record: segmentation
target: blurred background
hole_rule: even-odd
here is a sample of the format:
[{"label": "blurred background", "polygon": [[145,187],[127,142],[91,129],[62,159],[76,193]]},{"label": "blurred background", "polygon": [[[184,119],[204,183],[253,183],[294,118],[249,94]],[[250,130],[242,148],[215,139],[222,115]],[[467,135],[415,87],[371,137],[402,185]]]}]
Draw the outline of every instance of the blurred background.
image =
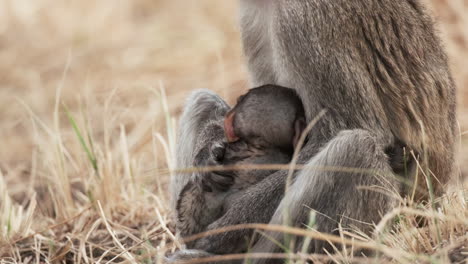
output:
[{"label": "blurred background", "polygon": [[[136,126],[150,99],[149,90],[164,86],[168,97],[170,113],[176,116],[188,92],[198,88],[205,88],[215,90],[228,100],[232,100],[246,89],[246,73],[241,51],[237,21],[236,1],[196,0],[140,0],[126,1],[104,0],[99,1],[83,0],[78,1],[28,0],[0,0],[0,136],[2,143],[0,150],[0,167],[7,176],[15,170],[30,166],[32,151],[37,143],[31,124],[30,111],[44,122],[50,125],[53,115],[58,85],[61,89],[59,101],[66,104],[71,111],[76,111],[86,103],[89,111],[90,122],[102,122],[101,102],[115,89],[115,100],[109,108],[117,112],[118,121],[129,126]],[[455,78],[458,85],[459,103],[459,118],[462,132],[468,128],[468,0],[424,0],[429,3],[437,18],[441,36],[447,49]],[[92,132],[99,134],[99,126],[95,125]],[[462,156],[463,164],[468,163]]]},{"label": "blurred background", "polygon": [[[130,190],[131,182],[141,184],[154,194],[161,208],[165,208],[167,175],[155,172],[173,166],[173,154],[175,122],[186,97],[191,90],[202,88],[214,90],[231,103],[248,88],[237,23],[237,0],[217,0],[73,0],[65,1],[43,0],[0,0],[0,180],[12,201],[26,208],[32,197],[38,193],[38,214],[56,219],[69,216],[82,197],[73,190],[88,194],[88,200],[99,199],[112,209],[112,204],[128,203],[136,207],[141,189]],[[439,31],[447,50],[458,89],[458,115],[461,133],[459,163],[461,170],[468,173],[468,105],[468,0],[425,0],[437,18]],[[103,188],[92,187],[104,182]],[[146,198],[141,200],[142,205],[149,202]]]}]

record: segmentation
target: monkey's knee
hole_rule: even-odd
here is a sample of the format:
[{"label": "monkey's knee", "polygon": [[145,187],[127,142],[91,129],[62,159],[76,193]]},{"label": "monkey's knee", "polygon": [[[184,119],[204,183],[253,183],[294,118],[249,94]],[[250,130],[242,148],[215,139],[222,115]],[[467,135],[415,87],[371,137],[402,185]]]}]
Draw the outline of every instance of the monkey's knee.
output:
[{"label": "monkey's knee", "polygon": [[204,105],[207,103],[218,102],[219,100],[223,100],[214,92],[210,90],[206,89],[199,89],[194,91],[187,97],[186,101],[186,105],[188,106],[200,104]]},{"label": "monkey's knee", "polygon": [[[220,97],[215,93],[209,90],[205,90],[197,90],[190,94],[186,100],[184,109],[180,119],[178,137],[181,141],[187,138],[193,139],[194,137],[198,136],[208,123],[222,118],[230,108],[228,104]],[[189,143],[195,144],[194,141]]]},{"label": "monkey's knee", "polygon": [[[365,130],[358,129],[354,130],[349,130],[341,132],[330,142],[326,151],[326,156],[325,160],[318,161],[321,165],[337,167],[337,171],[328,173],[330,175],[319,175],[316,177],[332,177],[336,185],[347,185],[342,187],[350,191],[355,191],[361,185],[379,185],[386,184],[388,188],[395,187],[396,181],[395,175],[391,169],[389,157],[387,155],[385,146],[382,140],[372,133]],[[386,177],[385,182],[378,179],[382,177]],[[340,171],[340,166],[347,169]],[[377,192],[375,195],[379,195]]]},{"label": "monkey's knee", "polygon": [[384,147],[376,135],[368,131],[360,129],[353,130],[346,130],[341,132],[333,139],[329,143],[326,148],[327,154],[326,160],[324,162],[334,166],[343,166],[351,168],[366,168],[385,167],[384,164],[388,163],[388,159],[384,151]]},{"label": "monkey's knee", "polygon": [[184,112],[181,118],[192,116],[199,119],[201,112],[206,114],[207,113],[212,113],[217,111],[215,110],[224,110],[230,108],[225,101],[218,95],[212,91],[205,89],[201,89],[193,92],[187,97],[185,105]]},{"label": "monkey's knee", "polygon": [[[376,135],[364,130],[348,130],[340,133],[333,139],[327,145],[309,164],[305,170],[299,174],[294,187],[307,189],[298,194],[289,194],[288,198],[294,197],[293,201],[305,201],[300,204],[307,204],[307,207],[295,205],[292,212],[296,217],[296,224],[307,223],[310,211],[305,208],[311,208],[316,211],[315,228],[321,232],[338,234],[339,223],[344,228],[356,227],[361,231],[369,235],[373,232],[371,226],[379,222],[381,217],[395,205],[395,200],[391,193],[385,194],[381,190],[393,190],[398,187],[398,183],[395,179],[383,146]],[[332,250],[331,245],[325,241],[315,240],[311,247],[312,252],[320,253],[324,250]],[[326,170],[320,170],[323,166]]]}]

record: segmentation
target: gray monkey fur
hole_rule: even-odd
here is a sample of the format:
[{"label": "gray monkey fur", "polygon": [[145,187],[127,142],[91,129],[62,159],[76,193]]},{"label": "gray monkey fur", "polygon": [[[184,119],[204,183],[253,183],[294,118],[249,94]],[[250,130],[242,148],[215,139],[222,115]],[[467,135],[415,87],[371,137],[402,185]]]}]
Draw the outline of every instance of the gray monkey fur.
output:
[{"label": "gray monkey fur", "polygon": [[265,85],[251,89],[245,94],[239,97],[238,101],[231,111],[227,114],[225,124],[225,132],[228,138],[233,136],[232,140],[240,139],[245,141],[250,145],[256,146],[261,149],[270,149],[275,148],[285,152],[292,154],[299,138],[304,130],[305,124],[304,108],[300,99],[293,89],[272,85]]},{"label": "gray monkey fur", "polygon": [[[211,91],[207,90],[201,90],[191,94],[187,99],[184,110],[180,118],[181,122],[179,127],[177,136],[178,140],[176,148],[176,164],[177,168],[190,168],[195,166],[195,155],[200,152],[202,148],[212,145],[211,142],[222,142],[224,138],[224,132],[220,131],[212,131],[204,129],[210,125],[216,128],[217,123],[213,122],[219,119],[220,116],[224,116],[230,108],[228,104],[220,97]],[[190,180],[197,177],[197,173],[178,173],[176,177],[172,177],[170,183],[171,207],[175,208],[179,196],[182,190]]]},{"label": "gray monkey fur", "polygon": [[[193,168],[199,166],[208,166],[209,160],[208,159],[213,142],[219,142],[218,145],[224,143],[224,134],[222,124],[222,118],[230,108],[226,102],[214,93],[208,90],[201,90],[193,93],[187,98],[186,103],[178,131],[178,141],[176,151],[177,168]],[[172,207],[176,214],[176,227],[178,232],[184,237],[201,232],[208,225],[218,218],[225,196],[225,192],[207,192],[202,188],[203,174],[194,171],[189,173],[177,173],[176,177],[172,177],[170,186]],[[200,154],[207,155],[205,164],[200,164]]]},{"label": "gray monkey fur", "polygon": [[[419,0],[281,0],[277,1],[241,0],[241,27],[244,50],[248,63],[252,87],[270,83],[295,88],[304,104],[306,119],[309,123],[320,110],[327,109],[327,114],[315,126],[308,136],[309,141],[300,154],[299,163],[307,164],[307,168],[295,174],[291,191],[285,194],[286,173],[282,171],[274,173],[252,187],[220,218],[207,226],[208,230],[244,223],[281,223],[285,212],[296,227],[307,222],[309,207],[318,212],[315,229],[322,232],[334,233],[340,221],[344,227],[354,225],[371,235],[371,227],[360,222],[377,223],[382,215],[395,206],[397,201],[390,196],[366,190],[357,190],[358,186],[379,186],[407,195],[409,189],[397,179],[393,169],[389,165],[390,157],[384,150],[393,146],[404,146],[407,151],[415,151],[425,172],[429,171],[436,195],[440,195],[454,172],[454,143],[456,136],[456,91],[443,48],[433,26],[433,21]],[[252,236],[253,230],[241,230],[199,239],[193,248],[217,254],[238,252],[238,245]],[[325,172],[318,170],[318,166],[350,167],[377,170],[385,179],[363,173]],[[259,239],[253,248],[252,252],[279,252],[279,248],[266,239]],[[427,200],[426,181],[419,177],[416,200]],[[323,241],[313,241],[309,251],[319,253],[331,247]],[[268,232],[269,236],[283,243],[283,235]],[[272,260],[252,260],[253,263],[276,263]],[[410,175],[397,175],[414,181],[414,169]],[[295,248],[301,248],[299,239]]]},{"label": "gray monkey fur", "polygon": [[[304,114],[302,104],[293,89],[267,85],[250,90],[238,99],[237,104],[226,114],[227,106],[223,100],[212,93],[203,90],[194,92],[188,99],[194,102],[186,107],[183,116],[193,113],[206,117],[203,113],[214,112],[207,118],[191,129],[200,133],[197,138],[204,144],[210,140],[219,140],[219,136],[227,126],[232,127],[232,132],[240,136],[233,142],[227,142],[205,147],[195,154],[193,165],[199,167],[207,166],[224,165],[285,164],[290,162],[294,149],[293,140],[302,134]],[[243,190],[262,180],[275,170],[245,169],[226,172],[210,172],[196,173],[186,184],[177,198],[176,209],[176,228],[183,238],[203,231],[205,227],[221,216],[237,198],[241,196]],[[191,131],[184,126],[194,124],[181,122],[181,131]],[[227,123],[227,116],[231,117]]]}]

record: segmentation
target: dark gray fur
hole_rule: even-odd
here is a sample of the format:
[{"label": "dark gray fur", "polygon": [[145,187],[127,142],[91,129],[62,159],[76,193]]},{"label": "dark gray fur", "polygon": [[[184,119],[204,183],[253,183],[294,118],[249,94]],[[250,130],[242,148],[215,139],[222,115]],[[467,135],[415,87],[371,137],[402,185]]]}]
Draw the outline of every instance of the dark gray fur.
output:
[{"label": "dark gray fur", "polygon": [[[270,85],[253,89],[239,99],[237,104],[228,112],[236,116],[234,127],[240,138],[234,143],[221,142],[217,144],[206,144],[211,140],[215,142],[224,141],[218,137],[223,134],[225,114],[228,108],[226,103],[222,99],[210,92],[204,91],[197,91],[189,97],[189,102],[182,117],[180,139],[189,138],[193,135],[184,135],[183,133],[194,131],[200,134],[196,137],[199,141],[193,162],[193,167],[201,167],[221,165],[232,165],[236,166],[262,164],[286,164],[290,162],[293,152],[294,125],[297,119],[302,121],[304,112],[299,99],[293,90],[281,87],[274,87]],[[176,205],[177,229],[182,238],[204,231],[207,225],[219,218],[242,194],[243,190],[257,183],[276,170],[252,169],[254,168],[224,172],[202,172],[193,174],[178,195]],[[184,122],[186,118],[195,119],[189,113],[195,113],[206,118],[197,123]],[[273,103],[276,107],[276,111],[269,106]],[[195,126],[191,129],[184,127],[188,125]]]},{"label": "dark gray fur", "polygon": [[280,151],[289,153],[291,156],[295,148],[293,140],[301,134],[305,125],[305,119],[303,106],[301,100],[293,89],[272,85],[265,85],[248,90],[248,93],[239,97],[238,102],[228,114],[233,116],[233,120],[232,124],[235,133],[241,140],[245,141],[250,145],[255,146],[260,149],[271,149],[275,148]]},{"label": "dark gray fur", "polygon": [[[300,154],[300,162],[307,164],[307,169],[295,174],[291,191],[285,194],[286,172],[278,171],[251,187],[223,216],[206,227],[210,230],[243,223],[281,223],[285,212],[296,227],[308,222],[309,208],[318,211],[315,230],[334,234],[339,222],[345,227],[356,226],[371,235],[372,229],[367,223],[377,223],[397,202],[392,196],[356,187],[361,186],[378,186],[406,195],[410,189],[399,181],[389,163],[392,159],[385,150],[405,147],[407,152],[414,151],[419,158],[425,172],[431,171],[438,178],[431,177],[436,195],[440,195],[454,172],[454,144],[456,132],[456,90],[448,65],[446,55],[435,32],[432,20],[419,0],[280,0],[276,1],[254,0],[241,0],[241,26],[243,43],[253,86],[270,83],[295,88],[303,102],[307,121],[311,121],[320,110],[326,109],[327,113],[315,126],[309,135],[309,141]],[[242,230],[209,237],[196,241],[193,248],[216,254],[224,254],[239,251],[238,245],[252,236],[252,230]],[[316,168],[323,166],[349,167],[378,170],[379,176],[360,172],[322,171]],[[279,252],[279,248],[268,240],[262,239],[255,243],[253,252]],[[417,200],[427,199],[426,183],[419,173]],[[313,241],[309,251],[319,253],[331,248],[324,241]],[[283,234],[267,233],[274,238],[283,243]],[[414,171],[408,175],[402,173],[398,175],[413,181]],[[272,260],[257,260],[252,263],[276,263]],[[302,243],[298,239],[297,248]]]},{"label": "dark gray fur", "polygon": [[[215,165],[215,161],[212,159],[211,150],[217,147],[222,147],[224,143],[223,118],[230,108],[225,101],[211,91],[205,90],[201,90],[193,93],[188,97],[186,106],[182,115],[178,133],[178,142],[176,152],[178,168],[194,168]],[[176,213],[176,228],[183,238],[203,231],[207,225],[211,223],[219,217],[226,194],[220,191],[214,192],[212,191],[208,192],[204,189],[210,188],[208,183],[217,181],[207,181],[208,176],[212,176],[210,174],[195,171],[188,173],[179,173],[171,178],[171,197],[172,205]]]}]

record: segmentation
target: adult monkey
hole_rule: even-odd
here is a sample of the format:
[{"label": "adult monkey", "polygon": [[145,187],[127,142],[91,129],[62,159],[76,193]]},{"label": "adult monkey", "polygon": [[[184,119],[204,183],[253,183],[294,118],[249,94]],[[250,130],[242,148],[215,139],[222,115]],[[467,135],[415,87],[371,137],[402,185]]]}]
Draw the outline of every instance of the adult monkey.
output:
[{"label": "adult monkey", "polygon": [[[279,171],[254,186],[218,220],[209,225],[208,230],[243,223],[281,223],[285,212],[296,227],[308,222],[309,207],[318,211],[315,228],[322,232],[335,233],[339,221],[344,226],[354,225],[369,233],[373,232],[366,223],[378,223],[382,214],[389,211],[397,202],[392,196],[358,186],[378,186],[408,195],[410,190],[394,176],[395,172],[389,165],[389,153],[400,153],[403,146],[417,155],[424,171],[431,180],[436,195],[440,194],[453,173],[456,114],[455,86],[450,73],[445,53],[435,32],[432,20],[419,0],[269,0],[241,0],[241,26],[243,43],[253,86],[271,83],[295,88],[303,102],[307,121],[310,122],[322,108],[328,111],[308,135],[308,142],[300,154],[299,162],[309,165],[303,171],[296,173],[290,191],[284,195],[287,173]],[[253,230],[240,230],[197,240],[194,248],[216,254],[232,253]],[[256,252],[278,252],[278,246],[267,239],[260,239],[252,250]],[[426,181],[420,174],[416,199],[428,199]],[[321,252],[329,247],[328,243],[316,240],[311,245],[310,252]],[[342,167],[364,169],[356,172],[323,171],[319,167]],[[385,182],[363,171],[368,169],[377,171],[386,176]],[[271,237],[283,243],[283,234],[267,233]],[[272,263],[272,260],[257,260],[257,263]],[[410,172],[409,179],[413,179],[415,169]]]}]

